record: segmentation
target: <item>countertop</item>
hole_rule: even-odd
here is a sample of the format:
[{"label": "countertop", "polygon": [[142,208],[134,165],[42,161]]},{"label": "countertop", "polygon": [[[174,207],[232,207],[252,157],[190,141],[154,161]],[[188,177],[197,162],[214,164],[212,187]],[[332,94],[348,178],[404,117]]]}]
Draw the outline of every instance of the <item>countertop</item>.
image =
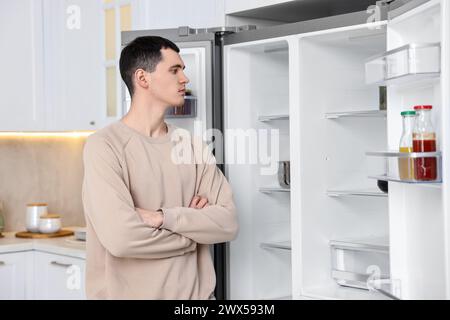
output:
[{"label": "countertop", "polygon": [[[75,240],[74,235],[70,236],[44,239],[27,239],[14,237],[16,232],[3,232],[4,238],[0,238],[0,254],[33,250],[69,256],[72,257],[84,259],[86,258],[86,246],[84,241]],[[76,227],[64,227],[64,229],[72,230]]]}]

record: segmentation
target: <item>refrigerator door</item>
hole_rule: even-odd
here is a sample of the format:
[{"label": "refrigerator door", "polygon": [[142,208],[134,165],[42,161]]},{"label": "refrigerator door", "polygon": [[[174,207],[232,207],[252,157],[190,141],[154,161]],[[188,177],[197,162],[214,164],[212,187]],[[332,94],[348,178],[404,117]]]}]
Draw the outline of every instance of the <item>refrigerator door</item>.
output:
[{"label": "refrigerator door", "polygon": [[[442,151],[443,156],[442,167],[442,183],[407,184],[399,182],[389,183],[389,211],[391,266],[391,277],[401,284],[401,299],[450,299],[449,241],[450,229],[449,177],[450,121],[449,105],[450,73],[450,3],[445,0],[413,0],[389,12],[387,51],[391,52],[406,46],[414,49],[387,56],[385,60],[387,73],[391,70],[396,71],[403,70],[403,75],[392,82],[386,75],[388,90],[387,103],[389,107],[387,112],[388,126],[388,148],[397,151],[402,128],[400,111],[411,110],[416,105],[432,105],[432,121],[437,139],[437,151]],[[431,43],[437,44],[434,50],[429,49]]]},{"label": "refrigerator door", "polygon": [[[304,297],[337,298],[346,297],[359,299],[373,296],[357,289],[341,291],[331,276],[331,258],[328,242],[338,236],[354,236],[382,229],[384,225],[379,211],[384,211],[386,200],[373,188],[366,192],[367,184],[362,161],[365,138],[372,144],[383,145],[383,135],[371,139],[371,133],[383,130],[383,112],[378,111],[378,87],[365,88],[362,83],[364,76],[364,59],[385,47],[383,20],[367,25],[371,13],[358,12],[344,15],[289,24],[227,35],[224,40],[224,86],[225,170],[232,186],[239,217],[240,229],[237,239],[230,243],[229,260],[229,299],[300,299]],[[375,196],[370,205],[374,218],[367,219],[361,213],[367,206],[362,199],[344,207],[326,194],[328,188],[339,187],[337,191],[349,195]],[[328,111],[340,112],[331,114],[330,118],[343,116],[358,117],[357,111],[363,111],[363,120],[349,121],[342,126],[326,120]],[[336,145],[346,146],[345,152],[336,151]],[[376,120],[364,118],[366,114],[375,114]],[[371,31],[367,26],[380,27]]]}]

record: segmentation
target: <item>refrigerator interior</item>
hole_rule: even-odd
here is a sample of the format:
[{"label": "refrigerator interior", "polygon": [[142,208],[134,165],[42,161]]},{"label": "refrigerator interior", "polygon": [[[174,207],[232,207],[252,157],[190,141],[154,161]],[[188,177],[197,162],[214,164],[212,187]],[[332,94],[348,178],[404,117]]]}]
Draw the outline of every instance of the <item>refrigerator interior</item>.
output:
[{"label": "refrigerator interior", "polygon": [[225,141],[226,173],[232,188],[238,212],[240,230],[237,239],[230,243],[229,276],[229,299],[272,299],[289,297],[291,293],[290,216],[290,189],[281,187],[278,182],[278,161],[286,161],[290,160],[289,115],[289,57],[288,42],[272,40],[252,43],[225,46],[224,62],[225,88]]},{"label": "refrigerator interior", "polygon": [[[390,216],[391,250],[391,268],[392,278],[400,280],[403,299],[443,299],[446,293],[445,244],[445,212],[444,199],[442,195],[442,184],[415,184],[391,183],[389,206]],[[444,119],[442,99],[442,78],[430,76],[416,82],[413,75],[404,77],[403,81],[397,84],[389,85],[388,96],[388,134],[389,149],[394,150],[398,147],[401,131],[401,120],[399,115],[401,111],[411,109],[416,105],[426,104],[433,106],[432,115],[432,121],[437,137],[437,150],[442,150],[449,144],[443,131],[446,126]],[[388,50],[415,43],[441,43],[443,14],[441,1],[431,1],[419,7],[392,20],[388,28]]]},{"label": "refrigerator interior", "polygon": [[356,27],[336,29],[305,36],[299,39],[299,110],[297,119],[291,119],[299,129],[299,140],[294,142],[299,149],[299,188],[295,193],[300,202],[293,207],[298,209],[295,220],[299,234],[296,240],[300,243],[299,252],[296,258],[301,266],[299,280],[302,284],[293,284],[297,288],[295,298],[299,298],[299,295],[327,299],[384,299],[380,294],[366,290],[339,286],[331,275],[333,262],[329,242],[344,239],[354,239],[359,242],[365,239],[381,239],[386,242],[389,234],[388,199],[377,187],[377,180],[368,180],[366,150],[386,150],[386,111],[380,111],[380,94],[379,85],[365,85],[365,63],[368,58],[386,50],[386,28],[370,29],[365,26]]}]

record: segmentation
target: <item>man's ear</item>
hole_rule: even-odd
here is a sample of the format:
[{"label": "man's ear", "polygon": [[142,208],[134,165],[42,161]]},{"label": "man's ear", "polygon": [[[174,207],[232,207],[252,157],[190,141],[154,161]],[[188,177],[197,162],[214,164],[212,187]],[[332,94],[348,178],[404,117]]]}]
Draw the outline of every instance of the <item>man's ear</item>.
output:
[{"label": "man's ear", "polygon": [[150,78],[149,78],[147,73],[142,69],[137,69],[134,74],[135,85],[140,87],[146,89],[149,87],[150,83]]}]

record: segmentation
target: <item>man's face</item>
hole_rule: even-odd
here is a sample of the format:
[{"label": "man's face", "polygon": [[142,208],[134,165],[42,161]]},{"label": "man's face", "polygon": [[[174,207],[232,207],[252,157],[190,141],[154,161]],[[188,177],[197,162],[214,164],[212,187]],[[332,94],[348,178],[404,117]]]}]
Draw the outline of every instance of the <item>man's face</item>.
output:
[{"label": "man's face", "polygon": [[166,106],[180,106],[184,104],[185,86],[189,81],[189,80],[184,73],[185,66],[179,54],[171,49],[161,49],[162,59],[155,68],[154,72],[150,73],[150,84],[149,89],[151,94],[154,99]]}]

